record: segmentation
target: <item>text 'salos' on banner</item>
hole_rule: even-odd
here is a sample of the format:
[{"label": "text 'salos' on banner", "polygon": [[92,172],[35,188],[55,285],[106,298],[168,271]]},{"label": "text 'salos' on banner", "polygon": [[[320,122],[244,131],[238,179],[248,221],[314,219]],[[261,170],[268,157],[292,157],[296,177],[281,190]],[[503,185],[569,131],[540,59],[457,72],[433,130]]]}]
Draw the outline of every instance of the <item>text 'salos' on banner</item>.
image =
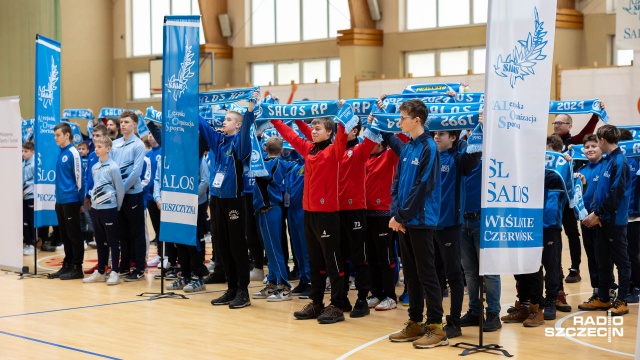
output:
[{"label": "text 'salos' on banner", "polygon": [[615,38],[617,47],[623,49],[629,49],[640,50],[640,1],[635,0],[631,1],[623,1],[621,0],[617,2],[616,19],[616,34]]},{"label": "text 'salos' on banner", "polygon": [[165,16],[164,28],[162,111],[162,153],[164,161],[161,171],[162,176],[161,195],[162,206],[160,240],[170,242],[196,246],[196,234],[198,199],[198,176],[199,172],[198,145],[199,63],[199,34],[200,16]]},{"label": "text 'salos' on banner", "polygon": [[57,219],[55,211],[55,195],[56,163],[58,152],[54,137],[54,128],[60,121],[61,110],[60,105],[60,62],[61,44],[54,40],[50,39],[38,34],[36,38],[35,115],[34,134],[35,146],[34,211],[34,222],[36,227],[57,225]]},{"label": "text 'salos' on banner", "polygon": [[536,272],[541,265],[543,217],[545,141],[547,126],[555,30],[556,0],[490,0],[487,28],[487,62],[485,92],[485,104],[484,149],[480,252],[480,274],[522,274]]}]

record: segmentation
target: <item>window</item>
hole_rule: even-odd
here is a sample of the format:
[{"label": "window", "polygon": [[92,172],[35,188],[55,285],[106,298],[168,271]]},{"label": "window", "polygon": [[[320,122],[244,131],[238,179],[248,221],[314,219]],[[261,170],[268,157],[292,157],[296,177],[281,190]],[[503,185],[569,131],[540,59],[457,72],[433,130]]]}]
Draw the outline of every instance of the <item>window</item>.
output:
[{"label": "window", "polygon": [[633,50],[627,50],[617,49],[614,56],[615,65],[620,66],[632,65],[633,57],[634,59],[634,54]]},{"label": "window", "polygon": [[337,36],[337,30],[348,29],[350,25],[350,16],[348,4],[348,0],[251,0],[251,30],[252,44],[257,45],[292,42],[309,40],[333,38]]},{"label": "window", "polygon": [[475,48],[473,49],[448,49],[433,51],[407,52],[405,56],[405,75],[415,77],[441,76],[456,75],[467,75],[470,69],[476,74],[480,74],[485,72],[485,62],[486,50],[483,48]]},{"label": "window", "polygon": [[406,30],[424,29],[440,27],[456,26],[474,24],[486,23],[487,19],[488,5],[488,0],[406,0],[405,12],[406,24]]},{"label": "window", "polygon": [[292,81],[295,83],[318,83],[333,82],[338,82],[340,77],[340,59],[314,59],[310,60],[295,61],[272,63],[255,63],[251,65],[251,72],[252,84],[256,86],[281,85],[289,85]]},{"label": "window", "polygon": [[151,98],[150,87],[150,72],[131,72],[132,97],[133,100],[147,99]]},{"label": "window", "polygon": [[[169,15],[200,15],[199,9],[198,0],[131,0],[131,23],[132,33],[131,56],[147,56],[155,54],[162,54],[163,50],[163,32],[164,16]],[[205,42],[202,26],[200,24],[200,44],[204,44]]]}]

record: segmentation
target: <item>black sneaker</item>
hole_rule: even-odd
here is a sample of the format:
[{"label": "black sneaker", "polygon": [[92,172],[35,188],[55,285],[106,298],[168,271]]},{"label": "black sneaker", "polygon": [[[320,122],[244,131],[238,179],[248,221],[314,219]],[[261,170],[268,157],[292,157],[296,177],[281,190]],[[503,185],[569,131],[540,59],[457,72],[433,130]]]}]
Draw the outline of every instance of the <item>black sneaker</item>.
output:
[{"label": "black sneaker", "polygon": [[80,279],[84,278],[84,273],[81,265],[71,265],[71,266],[68,271],[67,271],[60,275],[60,280],[67,280]]},{"label": "black sneaker", "polygon": [[446,325],[442,328],[446,331],[447,338],[454,338],[462,335],[460,323],[460,321],[453,321],[450,315],[446,315]]},{"label": "black sneaker", "polygon": [[53,279],[60,278],[61,275],[71,270],[73,264],[63,263],[61,268],[57,271],[53,273],[47,275],[48,279]]},{"label": "black sneaker", "polygon": [[356,318],[363,317],[369,314],[370,314],[370,310],[368,306],[368,304],[366,300],[358,299],[350,313],[350,317],[352,318]]},{"label": "black sneaker", "polygon": [[227,305],[236,297],[237,289],[228,289],[223,295],[218,298],[212,300],[211,303],[213,305]]},{"label": "black sneaker", "polygon": [[294,318],[301,320],[306,320],[316,318],[322,313],[324,309],[324,305],[316,304],[315,302],[311,302],[304,306],[302,310],[294,312]]},{"label": "black sneaker", "polygon": [[310,288],[309,284],[307,283],[299,283],[298,285],[291,290],[291,295],[296,296],[302,295],[306,290]]},{"label": "black sneaker", "polygon": [[140,280],[144,280],[145,276],[144,272],[142,272],[136,269],[137,270],[133,270],[128,274],[124,277],[124,281],[129,282],[139,281]]},{"label": "black sneaker", "polygon": [[502,328],[502,325],[500,320],[499,313],[487,313],[486,317],[486,321],[483,324],[483,331],[486,332],[492,332],[497,331],[497,330]]},{"label": "black sneaker", "polygon": [[342,310],[337,307],[333,305],[329,305],[323,309],[321,314],[317,317],[317,321],[321,324],[329,324],[334,323],[345,320],[344,314]]},{"label": "black sneaker", "polygon": [[224,273],[214,273],[216,272],[212,273],[204,279],[205,284],[221,284],[226,283],[226,277]]},{"label": "black sneaker", "polygon": [[576,283],[581,281],[580,270],[570,269],[570,271],[569,275],[565,278],[565,282],[568,283]]},{"label": "black sneaker", "polygon": [[478,315],[472,314],[469,310],[465,315],[460,318],[460,327],[479,326],[480,324],[480,319]]},{"label": "black sneaker", "polygon": [[57,246],[56,244],[52,244],[49,242],[45,242],[45,243],[41,245],[40,251],[53,252],[54,252],[57,250]]},{"label": "black sneaker", "polygon": [[295,270],[290,272],[289,272],[288,276],[288,280],[291,281],[295,281],[300,279],[299,271]]},{"label": "black sneaker", "polygon": [[349,299],[346,299],[344,300],[343,301],[342,311],[344,312],[351,312],[353,309],[353,307],[350,302]]},{"label": "black sneaker", "polygon": [[305,290],[298,295],[299,297],[299,299],[309,299],[309,298],[311,294],[311,286],[309,285],[306,290]]},{"label": "black sneaker", "polygon": [[246,307],[251,305],[250,299],[249,297],[248,290],[237,290],[236,295],[236,296],[229,304],[229,308],[233,309],[237,309]]},{"label": "black sneaker", "polygon": [[556,300],[554,299],[546,299],[545,301],[544,314],[544,320],[555,320],[556,318]]}]

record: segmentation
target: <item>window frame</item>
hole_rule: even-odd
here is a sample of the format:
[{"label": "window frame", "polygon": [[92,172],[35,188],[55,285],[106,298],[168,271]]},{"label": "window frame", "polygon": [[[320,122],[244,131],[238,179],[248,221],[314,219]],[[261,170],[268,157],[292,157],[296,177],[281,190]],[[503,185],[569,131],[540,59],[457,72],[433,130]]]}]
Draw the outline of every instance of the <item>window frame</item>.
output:
[{"label": "window frame", "polygon": [[278,64],[288,64],[297,63],[299,73],[298,77],[300,81],[294,84],[315,84],[316,82],[304,82],[304,63],[312,61],[324,61],[326,80],[325,82],[317,82],[317,84],[330,83],[339,83],[341,75],[338,78],[338,82],[330,81],[331,77],[331,71],[330,62],[333,60],[340,60],[339,57],[329,57],[325,58],[316,58],[292,60],[275,61],[257,62],[249,64],[250,78],[250,82],[253,86],[257,86],[254,82],[254,65],[262,65],[269,64],[273,65],[274,71],[274,81],[270,84],[263,84],[259,86],[283,86],[291,84],[289,83],[280,84],[277,82],[278,78]]},{"label": "window frame", "polygon": [[403,0],[404,2],[404,15],[403,13],[404,19],[403,23],[404,29],[401,31],[420,31],[437,29],[470,26],[486,25],[486,21],[484,22],[474,22],[474,2],[480,0],[469,0],[469,18],[467,24],[453,25],[441,26],[440,23],[439,11],[440,5],[440,1],[447,1],[445,0],[435,0],[435,11],[436,22],[435,27],[430,27],[416,28],[408,29],[408,15],[410,11],[407,0]]},{"label": "window frame", "polygon": [[[486,47],[477,46],[473,47],[463,47],[439,49],[422,50],[414,51],[408,51],[404,52],[404,76],[409,77],[410,70],[408,67],[408,57],[413,54],[422,54],[433,53],[435,58],[434,62],[435,70],[435,77],[442,76],[455,76],[476,75],[480,75],[485,73],[477,73],[473,72],[475,63],[474,54],[474,50],[485,49],[486,52]],[[444,52],[452,52],[455,51],[467,51],[468,60],[467,73],[463,74],[445,75],[441,75],[441,66],[440,55]],[[412,74],[412,77],[431,77],[429,76],[417,76]],[[486,62],[485,64],[485,71],[486,69]]]}]

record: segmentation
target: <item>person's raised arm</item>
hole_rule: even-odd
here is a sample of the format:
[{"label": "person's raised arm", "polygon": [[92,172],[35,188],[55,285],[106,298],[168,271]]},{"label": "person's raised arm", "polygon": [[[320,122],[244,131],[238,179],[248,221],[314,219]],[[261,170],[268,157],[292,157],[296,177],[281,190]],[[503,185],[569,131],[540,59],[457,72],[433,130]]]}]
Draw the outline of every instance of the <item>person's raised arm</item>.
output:
[{"label": "person's raised arm", "polygon": [[338,124],[336,128],[336,133],[335,138],[333,144],[333,148],[334,156],[337,161],[341,160],[346,150],[347,141],[349,136],[345,133],[345,128],[342,124]]},{"label": "person's raised arm", "polygon": [[304,157],[306,156],[313,147],[313,143],[310,142],[303,139],[290,127],[285,124],[280,120],[271,120],[271,122],[274,126],[283,139],[290,143],[297,152]]},{"label": "person's raised arm", "polygon": [[312,141],[312,132],[311,127],[309,127],[305,121],[301,120],[296,120],[295,122],[296,124],[307,140]]}]

